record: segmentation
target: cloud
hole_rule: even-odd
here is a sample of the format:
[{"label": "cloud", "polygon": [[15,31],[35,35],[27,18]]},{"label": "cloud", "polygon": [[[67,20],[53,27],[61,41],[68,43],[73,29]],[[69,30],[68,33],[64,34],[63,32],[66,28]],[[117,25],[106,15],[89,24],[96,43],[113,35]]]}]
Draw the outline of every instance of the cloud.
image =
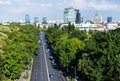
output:
[{"label": "cloud", "polygon": [[120,10],[118,9],[120,6],[118,4],[114,4],[106,1],[104,0],[100,1],[102,2],[90,2],[89,5],[91,8],[98,10]]},{"label": "cloud", "polygon": [[20,7],[14,8],[13,7],[12,12],[19,13],[27,12],[28,11],[28,7],[24,6]]},{"label": "cloud", "polygon": [[92,9],[97,10],[120,10],[120,9],[118,9],[120,6],[120,5],[119,5],[115,3],[110,2],[112,1],[104,0],[98,0],[100,1],[96,0],[70,0],[72,1],[67,1],[63,4],[67,4],[67,6],[72,6],[81,10],[88,10]]},{"label": "cloud", "polygon": [[48,7],[54,5],[51,3],[44,3],[34,2],[36,1],[32,2],[29,0],[12,0],[13,2],[13,4],[18,4],[20,6],[26,6],[33,7],[37,6],[42,7]]},{"label": "cloud", "polygon": [[81,9],[86,9],[86,7],[85,7],[87,4],[88,3],[84,0],[66,0],[59,2],[54,5],[61,8],[73,7]]},{"label": "cloud", "polygon": [[[33,13],[37,13],[39,11],[40,13],[39,9],[42,10],[46,10],[46,8],[49,8],[53,6],[53,4],[51,3],[41,3],[31,2],[28,0],[12,0],[12,4],[16,5],[14,6],[16,7],[12,7],[12,12],[17,13],[25,13],[23,12],[29,13],[29,12]],[[34,10],[34,11],[33,12],[33,10]]]},{"label": "cloud", "polygon": [[28,0],[12,0],[14,4],[15,3],[19,5],[30,5],[32,3]]},{"label": "cloud", "polygon": [[73,5],[73,7],[77,7],[82,10],[84,10],[88,8],[87,5],[88,7],[88,2],[87,2],[84,0],[73,0],[72,2],[71,0],[71,5]]},{"label": "cloud", "polygon": [[[100,1],[96,0],[68,0],[70,1],[66,0],[57,1],[53,3],[52,2],[50,3],[51,2],[46,3],[34,2],[36,1],[32,2],[29,0],[10,0],[12,1],[8,0],[0,0],[0,4],[3,4],[4,1],[4,4],[8,4],[15,5],[12,7],[12,11],[16,13],[28,12],[28,11],[32,13],[37,13],[43,11],[41,12],[45,12],[50,11],[48,12],[57,11],[64,10],[64,8],[70,7],[72,6],[78,9],[83,10],[120,10],[120,9],[118,9],[120,6],[117,4],[109,2],[111,1],[103,0],[98,0]],[[35,10],[34,11],[34,12],[31,11]]]},{"label": "cloud", "polygon": [[9,0],[0,0],[0,5],[10,5],[11,3],[11,1]]},{"label": "cloud", "polygon": [[35,6],[44,7],[50,7],[54,5],[51,3],[31,3],[31,6]]}]

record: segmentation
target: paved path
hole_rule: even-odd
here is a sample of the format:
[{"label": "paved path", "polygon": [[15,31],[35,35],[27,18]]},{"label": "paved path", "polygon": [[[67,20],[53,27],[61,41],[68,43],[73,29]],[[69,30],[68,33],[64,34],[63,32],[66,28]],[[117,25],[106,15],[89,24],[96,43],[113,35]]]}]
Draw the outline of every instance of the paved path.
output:
[{"label": "paved path", "polygon": [[[30,81],[31,73],[32,69],[32,65],[31,64],[31,69],[29,70],[25,70],[25,71],[21,73],[21,77],[17,80],[15,81]],[[27,80],[23,78],[26,72],[30,73],[29,74],[29,76]],[[33,65],[33,60],[31,61],[32,63]]]},{"label": "paved path", "polygon": [[23,77],[25,76],[23,75],[27,72],[25,71],[26,72],[22,72],[20,79],[17,81],[26,81]]}]

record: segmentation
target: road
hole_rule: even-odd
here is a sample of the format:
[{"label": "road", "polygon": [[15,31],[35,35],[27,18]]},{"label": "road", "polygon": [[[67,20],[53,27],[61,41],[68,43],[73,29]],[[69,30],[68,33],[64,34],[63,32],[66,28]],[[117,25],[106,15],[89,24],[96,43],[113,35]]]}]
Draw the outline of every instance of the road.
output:
[{"label": "road", "polygon": [[[55,59],[53,58],[52,59],[51,61],[50,57],[53,57],[54,57],[52,53],[51,52],[51,51],[48,47],[48,45],[46,41],[47,41],[46,36],[45,38],[45,34],[44,32],[40,32],[39,35],[39,43],[41,47],[41,49],[35,53],[37,53],[37,56],[36,54],[33,61],[32,74],[31,72],[31,77],[30,81],[67,81],[65,77],[64,77],[62,73],[59,69],[58,65],[55,63]],[[50,73],[51,74],[55,75],[52,77],[50,77]],[[51,62],[54,61],[54,63]]]}]

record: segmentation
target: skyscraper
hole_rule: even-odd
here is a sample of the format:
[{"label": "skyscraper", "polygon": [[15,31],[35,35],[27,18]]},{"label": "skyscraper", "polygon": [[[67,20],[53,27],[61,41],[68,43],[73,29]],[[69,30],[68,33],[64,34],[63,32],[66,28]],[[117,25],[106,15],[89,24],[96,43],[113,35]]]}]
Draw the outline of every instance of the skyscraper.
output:
[{"label": "skyscraper", "polygon": [[107,22],[109,22],[107,23],[112,22],[112,17],[107,17]]},{"label": "skyscraper", "polygon": [[30,24],[30,16],[29,15],[25,15],[25,23]]},{"label": "skyscraper", "polygon": [[38,21],[38,17],[34,17],[34,23],[37,23]]},{"label": "skyscraper", "polygon": [[45,24],[47,23],[47,18],[45,17],[42,18],[42,23]]},{"label": "skyscraper", "polygon": [[81,23],[81,15],[78,9],[76,9],[72,7],[68,8],[65,8],[64,15],[64,22],[67,23],[69,22],[74,23]]},{"label": "skyscraper", "polygon": [[102,23],[102,16],[96,13],[92,18],[92,21],[96,24],[100,23],[101,21]]}]

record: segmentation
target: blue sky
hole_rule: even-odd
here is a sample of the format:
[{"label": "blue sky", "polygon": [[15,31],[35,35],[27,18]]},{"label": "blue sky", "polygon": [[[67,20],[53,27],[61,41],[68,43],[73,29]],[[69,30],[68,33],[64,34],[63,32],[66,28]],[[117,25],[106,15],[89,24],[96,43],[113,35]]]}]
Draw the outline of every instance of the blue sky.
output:
[{"label": "blue sky", "polygon": [[75,8],[79,9],[84,19],[84,21],[89,20],[91,20],[92,16],[96,13],[96,9],[98,13],[103,16],[103,20],[105,21],[107,17],[108,16],[112,16],[114,21],[120,21],[120,0],[0,0],[0,22],[5,21],[19,21],[20,19],[24,20],[24,18],[25,14],[29,14],[31,18],[32,21],[35,16],[39,17],[39,21],[40,19],[41,21],[42,17],[47,17],[48,20],[54,20],[52,19],[59,20],[57,19],[61,20],[63,19],[63,15],[64,9],[65,8],[73,6]]}]

